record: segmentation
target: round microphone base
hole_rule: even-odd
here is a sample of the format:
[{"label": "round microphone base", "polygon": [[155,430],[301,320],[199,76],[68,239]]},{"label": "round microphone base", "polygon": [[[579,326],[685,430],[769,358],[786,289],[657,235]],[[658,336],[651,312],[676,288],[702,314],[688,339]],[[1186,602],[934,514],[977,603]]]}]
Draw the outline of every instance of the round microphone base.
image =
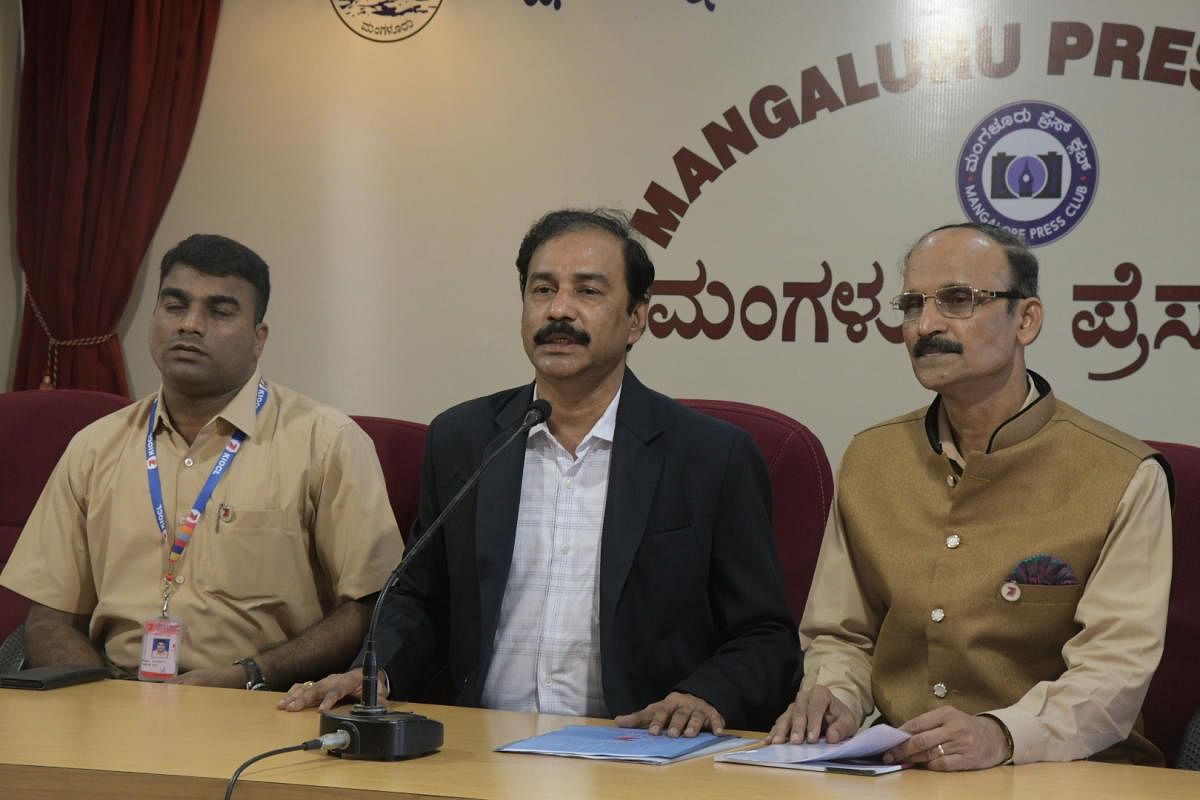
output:
[{"label": "round microphone base", "polygon": [[328,751],[330,755],[351,759],[377,760],[390,761],[411,758],[434,752],[443,745],[444,731],[442,723],[415,713],[392,711],[368,714],[351,712],[322,711],[319,734],[323,734],[344,730],[350,734],[350,743],[345,749]]}]

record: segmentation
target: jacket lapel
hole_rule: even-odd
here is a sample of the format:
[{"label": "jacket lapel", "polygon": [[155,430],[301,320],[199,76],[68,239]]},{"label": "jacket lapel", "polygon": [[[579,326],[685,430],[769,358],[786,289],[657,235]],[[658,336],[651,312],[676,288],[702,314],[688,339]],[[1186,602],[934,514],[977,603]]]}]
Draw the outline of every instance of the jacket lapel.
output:
[{"label": "jacket lapel", "polygon": [[623,383],[612,452],[602,537],[600,580],[600,628],[602,633],[610,628],[617,603],[646,530],[651,506],[663,466],[663,458],[655,441],[662,431],[662,425],[657,413],[655,396],[638,381],[631,371],[627,370]]},{"label": "jacket lapel", "polygon": [[[475,524],[476,563],[480,594],[481,674],[486,674],[486,666],[490,661],[499,611],[511,565],[519,503],[525,451],[522,441],[516,441],[491,464],[481,477],[478,485]],[[483,457],[489,456],[520,423],[532,399],[532,385],[515,393],[494,419],[495,432],[492,440],[484,450]]]}]

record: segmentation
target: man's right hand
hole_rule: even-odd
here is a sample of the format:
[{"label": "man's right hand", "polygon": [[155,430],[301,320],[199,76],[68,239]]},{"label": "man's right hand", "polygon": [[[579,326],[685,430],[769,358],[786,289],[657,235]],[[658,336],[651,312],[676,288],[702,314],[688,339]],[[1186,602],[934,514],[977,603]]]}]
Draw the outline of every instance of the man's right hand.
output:
[{"label": "man's right hand", "polygon": [[858,729],[859,721],[854,719],[846,705],[832,695],[828,688],[818,684],[807,690],[799,690],[795,700],[776,721],[765,741],[769,744],[796,744],[817,742],[823,732],[827,742],[834,744],[851,737]]},{"label": "man's right hand", "polygon": [[[297,711],[314,706],[324,711],[332,708],[345,698],[361,699],[362,689],[362,669],[358,668],[344,673],[333,674],[315,682],[295,683],[277,705],[280,710]],[[387,697],[387,678],[381,669],[379,676],[379,695],[381,699]]]}]

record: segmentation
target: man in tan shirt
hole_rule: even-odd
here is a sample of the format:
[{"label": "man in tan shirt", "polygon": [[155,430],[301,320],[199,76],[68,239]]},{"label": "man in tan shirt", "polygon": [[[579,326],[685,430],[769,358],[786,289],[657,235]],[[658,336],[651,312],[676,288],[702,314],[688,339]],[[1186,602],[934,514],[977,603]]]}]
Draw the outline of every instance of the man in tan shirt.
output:
[{"label": "man in tan shirt", "polygon": [[1166,463],[1142,442],[1095,421],[1055,398],[1047,381],[1025,367],[1024,351],[1040,334],[1044,310],[1037,296],[1037,261],[1019,239],[991,225],[962,224],[936,229],[920,239],[905,259],[904,291],[893,304],[903,313],[904,338],[918,382],[938,394],[931,406],[870,428],[856,436],[843,459],[833,507],[800,631],[805,674],[798,696],[771,729],[772,742],[839,741],[853,735],[872,708],[913,737],[884,758],[944,770],[980,769],[1004,763],[1087,758],[1161,765],[1161,753],[1140,734],[1139,710],[1162,651],[1171,568],[1170,478]]},{"label": "man in tan shirt", "polygon": [[268,266],[251,250],[225,237],[196,234],[164,255],[149,347],[163,378],[159,392],[90,425],[73,439],[42,493],[0,578],[1,583],[33,601],[24,628],[29,665],[107,663],[115,675],[136,676],[140,664],[162,665],[162,636],[146,626],[169,619],[182,625],[182,634],[172,641],[177,682],[243,688],[283,687],[347,667],[361,642],[373,597],[404,550],[372,441],[347,416],[261,377],[257,364],[267,339]]}]

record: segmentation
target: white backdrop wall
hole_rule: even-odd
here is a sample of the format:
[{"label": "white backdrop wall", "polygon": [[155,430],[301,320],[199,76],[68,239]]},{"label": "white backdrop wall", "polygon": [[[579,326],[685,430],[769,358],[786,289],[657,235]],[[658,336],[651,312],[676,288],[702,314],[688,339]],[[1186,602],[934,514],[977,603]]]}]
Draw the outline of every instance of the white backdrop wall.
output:
[{"label": "white backdrop wall", "polygon": [[[135,394],[153,391],[158,377],[144,345],[162,254],[191,232],[222,232],[253,246],[273,268],[265,374],[346,410],[426,421],[447,405],[531,378],[518,338],[519,300],[513,258],[524,228],[543,211],[562,206],[613,206],[654,211],[644,196],[654,181],[686,206],[665,246],[649,244],[661,281],[695,281],[702,260],[709,283],[698,299],[707,321],[724,320],[723,283],[735,307],[731,326],[686,338],[667,321],[696,317],[688,297],[661,295],[656,331],[634,349],[630,364],[648,384],[675,396],[739,399],[777,408],[814,428],[835,462],[855,430],[927,402],[900,347],[884,339],[869,308],[899,291],[898,259],[921,231],[965,218],[958,199],[959,150],[997,108],[1024,101],[1048,102],[1066,110],[1091,138],[1091,206],[1068,233],[1037,249],[1049,321],[1027,359],[1073,404],[1135,434],[1198,444],[1200,305],[1197,132],[1200,128],[1200,6],[1195,0],[1019,2],[825,2],[818,0],[560,0],[559,6],[526,0],[447,0],[417,36],[381,45],[351,33],[326,0],[225,0],[208,83],[191,151],[121,328]],[[726,169],[702,131],[729,111],[745,120],[753,142],[728,152]],[[10,107],[16,13],[0,13],[0,109]],[[901,79],[906,45],[920,74],[903,92],[880,71],[876,46],[889,43]],[[1086,347],[1101,295],[1112,295],[1110,328],[1138,327],[1129,344],[1114,333]],[[798,282],[821,281],[828,263],[831,285],[815,299],[796,303],[791,336],[783,324]],[[19,281],[0,280],[0,326],[14,330]],[[1142,283],[1136,294],[1113,274],[1122,262],[1135,263]],[[861,342],[837,315],[866,314]],[[1181,304],[1155,298],[1159,286],[1184,286]],[[1183,333],[1154,343],[1178,311]],[[1095,380],[1141,359],[1126,378]],[[874,263],[882,267],[883,287],[857,288],[875,276]],[[817,341],[817,317],[827,319],[827,341]],[[991,27],[990,51],[979,28]]]}]

